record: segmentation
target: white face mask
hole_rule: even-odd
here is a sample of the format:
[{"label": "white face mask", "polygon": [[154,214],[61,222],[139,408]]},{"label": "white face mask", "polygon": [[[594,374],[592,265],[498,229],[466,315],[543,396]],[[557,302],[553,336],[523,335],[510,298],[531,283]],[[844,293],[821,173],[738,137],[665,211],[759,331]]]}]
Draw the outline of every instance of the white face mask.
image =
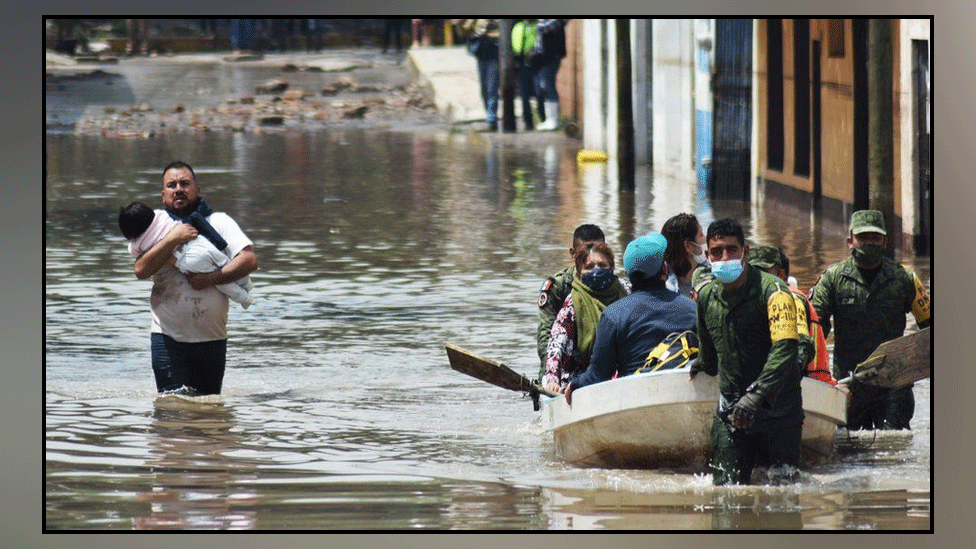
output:
[{"label": "white face mask", "polygon": [[704,245],[702,245],[692,241],[687,241],[698,248],[699,252],[698,254],[693,254],[693,257],[697,265],[707,266],[709,263],[704,249]]}]

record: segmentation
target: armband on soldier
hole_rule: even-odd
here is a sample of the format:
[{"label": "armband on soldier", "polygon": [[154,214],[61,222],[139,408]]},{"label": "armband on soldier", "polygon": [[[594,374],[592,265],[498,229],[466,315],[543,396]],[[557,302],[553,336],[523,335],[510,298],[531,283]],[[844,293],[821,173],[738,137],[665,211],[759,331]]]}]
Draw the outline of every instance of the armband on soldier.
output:
[{"label": "armband on soldier", "polygon": [[911,267],[905,265],[901,266],[908,272],[912,279],[914,287],[914,294],[912,302],[911,311],[919,327],[923,328],[931,325],[931,304],[929,296],[921,280]]}]

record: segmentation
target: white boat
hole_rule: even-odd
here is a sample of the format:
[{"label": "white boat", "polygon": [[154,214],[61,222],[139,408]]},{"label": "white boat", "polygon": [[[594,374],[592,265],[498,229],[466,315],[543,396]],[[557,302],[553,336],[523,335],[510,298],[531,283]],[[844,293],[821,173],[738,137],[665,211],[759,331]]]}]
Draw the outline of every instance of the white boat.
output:
[{"label": "white boat", "polygon": [[[563,395],[541,398],[543,424],[553,433],[556,455],[569,463],[580,466],[615,468],[658,468],[662,467],[703,468],[707,466],[710,449],[709,433],[718,397],[718,378],[701,373],[690,381],[686,369],[632,375],[573,390],[571,407]],[[830,384],[804,377],[801,384],[804,413],[801,461],[806,464],[832,458],[836,429],[846,423],[846,394]]]}]

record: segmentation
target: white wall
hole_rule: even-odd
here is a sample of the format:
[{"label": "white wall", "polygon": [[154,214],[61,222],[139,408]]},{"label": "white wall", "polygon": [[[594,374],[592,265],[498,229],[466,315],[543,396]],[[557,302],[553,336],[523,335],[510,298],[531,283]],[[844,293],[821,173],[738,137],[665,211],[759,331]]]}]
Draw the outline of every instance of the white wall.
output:
[{"label": "white wall", "polygon": [[[632,20],[631,25],[631,39],[635,124],[635,151],[638,163],[643,163],[653,154],[654,170],[667,176],[693,180],[695,176],[694,155],[694,93],[695,50],[694,19]],[[613,159],[617,154],[616,22],[611,19],[583,19],[584,93],[584,148],[604,151]],[[649,102],[653,111],[651,121],[647,116]],[[646,89],[648,73],[653,83]]]},{"label": "white wall", "polygon": [[606,151],[606,114],[602,102],[606,80],[604,74],[606,70],[602,58],[602,38],[607,20],[599,19],[582,19],[582,38],[584,82],[583,86],[584,100],[584,131],[583,140],[584,148],[595,150]]},{"label": "white wall", "polygon": [[[900,73],[900,81],[899,108],[901,113],[900,122],[902,144],[900,150],[901,207],[903,234],[918,234],[920,230],[918,215],[919,190],[915,184],[915,174],[917,167],[913,159],[915,121],[913,103],[913,53],[912,40],[930,40],[930,21],[926,19],[900,19],[899,46],[900,57],[895,62],[899,63]],[[931,42],[929,42],[929,61],[930,75],[932,66],[931,51]]]},{"label": "white wall", "polygon": [[694,19],[654,19],[653,26],[653,150],[656,173],[683,178],[694,178],[694,70],[695,60]]}]

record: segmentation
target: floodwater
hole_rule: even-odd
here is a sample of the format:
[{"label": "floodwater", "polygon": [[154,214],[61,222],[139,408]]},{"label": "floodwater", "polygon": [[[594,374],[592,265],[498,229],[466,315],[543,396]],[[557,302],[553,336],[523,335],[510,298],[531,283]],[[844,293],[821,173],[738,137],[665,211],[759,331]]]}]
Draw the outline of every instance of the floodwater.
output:
[{"label": "floodwater", "polygon": [[[653,178],[641,169],[634,193],[618,193],[615,172],[602,164],[579,167],[574,158],[580,142],[555,134],[488,135],[432,128],[348,128],[308,131],[181,134],[129,141],[49,132],[46,141],[45,292],[45,527],[49,529],[690,529],[930,529],[931,433],[929,379],[915,385],[916,413],[910,433],[838,433],[835,462],[804,468],[800,483],[788,486],[713,487],[708,473],[575,468],[560,461],[529,399],[452,371],[443,344],[453,342],[533,376],[538,368],[534,342],[537,290],[543,277],[566,266],[572,230],[582,222],[598,223],[618,253],[633,236],[659,228],[666,218],[681,211],[695,212],[704,224],[727,215],[740,219],[750,240],[784,245],[801,286],[808,287],[824,266],[845,256],[844,226],[820,221],[790,205],[712,202],[697,192],[694,182]],[[255,303],[246,311],[231,303],[227,370],[222,395],[196,398],[157,397],[149,360],[149,281],[137,280],[116,222],[119,207],[135,199],[157,205],[161,166],[178,157],[194,165],[204,195],[214,208],[232,215],[253,241],[261,266],[253,275]],[[929,258],[907,258],[929,285]]]}]

